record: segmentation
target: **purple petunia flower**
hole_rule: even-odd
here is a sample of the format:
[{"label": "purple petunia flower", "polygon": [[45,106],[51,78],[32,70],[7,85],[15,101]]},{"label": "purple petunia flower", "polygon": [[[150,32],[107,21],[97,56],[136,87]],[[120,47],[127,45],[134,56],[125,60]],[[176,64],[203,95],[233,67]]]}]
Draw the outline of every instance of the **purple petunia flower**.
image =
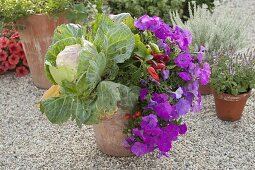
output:
[{"label": "purple petunia flower", "polygon": [[134,26],[139,29],[144,31],[144,30],[148,29],[149,24],[147,23],[152,19],[147,15],[143,15],[145,16],[142,16],[139,18],[134,22]]},{"label": "purple petunia flower", "polygon": [[143,80],[139,81],[141,82],[141,85],[145,87],[147,85],[147,81]]},{"label": "purple petunia flower", "polygon": [[152,100],[158,103],[162,103],[168,100],[168,95],[166,94],[162,94],[154,93],[152,97]]},{"label": "purple petunia flower", "polygon": [[163,69],[162,71],[161,69],[161,74],[164,81],[166,81],[169,77],[169,73],[170,73],[169,69]]},{"label": "purple petunia flower", "polygon": [[161,38],[158,43],[158,45],[160,48],[164,48],[165,54],[166,55],[168,55],[170,52],[170,47],[165,43],[164,42]]},{"label": "purple petunia flower", "polygon": [[188,30],[184,30],[177,26],[175,26],[173,35],[172,36],[172,37],[177,43],[180,49],[184,51],[188,48],[189,44],[191,44],[192,40],[192,38],[191,34]]},{"label": "purple petunia flower", "polygon": [[142,118],[142,121],[140,125],[143,129],[150,128],[154,128],[158,126],[158,120],[156,115],[152,114],[149,115]]},{"label": "purple petunia flower", "polygon": [[171,37],[173,33],[172,30],[172,29],[169,25],[165,24],[161,24],[161,26],[154,32],[156,37],[159,39],[165,40],[169,37]]},{"label": "purple petunia flower", "polygon": [[183,91],[181,87],[180,87],[174,92],[176,96],[176,99],[180,99],[182,97]]},{"label": "purple petunia flower", "polygon": [[137,156],[141,156],[147,154],[149,151],[148,146],[146,144],[139,142],[135,142],[133,146],[131,148],[131,152],[135,154]]},{"label": "purple petunia flower", "polygon": [[178,75],[180,77],[185,81],[189,81],[193,79],[192,78],[190,74],[186,72],[179,72]]},{"label": "purple petunia flower", "polygon": [[130,136],[128,137],[124,140],[123,145],[124,147],[129,148],[132,144],[133,146],[133,144],[135,141],[135,137],[134,136]]},{"label": "purple petunia flower", "polygon": [[193,60],[191,55],[188,53],[181,53],[178,57],[174,59],[175,64],[180,67],[184,69],[188,68],[192,61]]},{"label": "purple petunia flower", "polygon": [[204,85],[208,84],[210,77],[211,72],[210,69],[210,65],[208,63],[204,63],[203,65],[203,69],[201,70],[200,77],[200,82],[203,86]]},{"label": "purple petunia flower", "polygon": [[146,97],[149,93],[149,90],[147,88],[143,88],[140,90],[140,94],[139,97],[140,95],[140,100],[143,101],[144,101]]},{"label": "purple petunia flower", "polygon": [[204,59],[205,47],[201,46],[200,49],[200,50],[197,54],[197,58],[200,64],[201,63],[205,60]]},{"label": "purple petunia flower", "polygon": [[167,101],[163,103],[160,103],[156,106],[155,106],[154,110],[160,118],[161,118],[166,121],[168,121],[173,110],[172,106],[170,105],[168,101]]},{"label": "purple petunia flower", "polygon": [[179,134],[184,135],[187,131],[187,126],[184,122],[184,124],[179,125]]},{"label": "purple petunia flower", "polygon": [[191,106],[190,107],[190,102],[188,101],[183,98],[181,98],[176,105],[176,110],[179,115],[182,116],[186,115],[189,111]]}]

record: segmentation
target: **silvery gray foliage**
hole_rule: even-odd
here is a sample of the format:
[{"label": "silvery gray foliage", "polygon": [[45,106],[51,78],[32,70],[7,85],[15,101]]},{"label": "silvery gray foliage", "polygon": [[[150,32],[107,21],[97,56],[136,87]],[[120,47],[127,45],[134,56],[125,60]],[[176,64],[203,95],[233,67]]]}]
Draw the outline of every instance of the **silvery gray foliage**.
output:
[{"label": "silvery gray foliage", "polygon": [[206,56],[208,60],[212,65],[213,62],[213,58],[227,53],[233,55],[237,51],[247,46],[245,39],[246,39],[248,22],[249,20],[247,16],[243,16],[241,11],[235,11],[227,9],[223,11],[215,9],[215,13],[212,13],[206,9],[198,7],[193,12],[189,9],[191,14],[190,19],[185,23],[181,21],[180,16],[176,13],[172,13],[172,23],[190,31],[192,35],[193,39],[192,46],[193,50],[198,50],[201,44],[206,47]]}]

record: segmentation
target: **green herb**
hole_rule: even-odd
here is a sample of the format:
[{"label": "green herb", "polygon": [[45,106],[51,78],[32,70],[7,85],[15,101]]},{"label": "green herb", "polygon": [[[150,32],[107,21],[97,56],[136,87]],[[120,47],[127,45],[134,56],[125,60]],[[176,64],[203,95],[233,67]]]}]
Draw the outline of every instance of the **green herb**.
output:
[{"label": "green herb", "polygon": [[255,85],[255,68],[254,63],[255,65],[255,49],[250,49],[245,52],[234,55],[236,56],[231,57],[227,56],[223,56],[219,57],[215,63],[215,64],[212,69],[212,73],[210,83],[214,90],[215,90],[219,93],[225,93],[229,94],[236,95],[249,92]]}]

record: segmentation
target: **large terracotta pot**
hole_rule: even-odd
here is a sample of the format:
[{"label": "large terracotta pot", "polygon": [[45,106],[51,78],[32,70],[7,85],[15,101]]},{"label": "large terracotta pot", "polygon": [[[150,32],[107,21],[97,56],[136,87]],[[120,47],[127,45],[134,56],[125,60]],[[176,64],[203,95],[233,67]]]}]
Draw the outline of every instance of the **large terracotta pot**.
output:
[{"label": "large terracotta pot", "polygon": [[44,63],[45,55],[49,46],[51,42],[54,31],[57,26],[67,22],[67,21],[63,16],[61,17],[56,18],[45,15],[34,15],[21,19],[16,22],[17,28],[19,32],[22,45],[27,58],[28,63],[33,81],[36,86],[40,88],[44,88],[45,89],[50,87],[51,83],[47,80],[46,75],[44,69]]},{"label": "large terracotta pot", "polygon": [[213,90],[213,94],[215,102],[217,117],[222,120],[229,121],[236,121],[240,119],[241,119],[242,113],[244,109],[245,103],[246,105],[247,100],[250,96],[251,95],[251,91],[247,93],[246,93],[236,96],[231,95],[227,94],[224,93],[220,94]]},{"label": "large terracotta pot", "polygon": [[199,84],[199,92],[203,95],[208,95],[212,94],[212,90],[209,83],[207,85],[203,85]]},{"label": "large terracotta pot", "polygon": [[104,120],[101,123],[93,125],[96,141],[97,144],[99,149],[104,153],[113,156],[133,156],[133,154],[127,149],[123,146],[123,142],[127,136],[123,133],[123,130],[125,126],[126,120],[125,121],[123,110],[119,109],[118,109],[117,113],[110,119]]}]

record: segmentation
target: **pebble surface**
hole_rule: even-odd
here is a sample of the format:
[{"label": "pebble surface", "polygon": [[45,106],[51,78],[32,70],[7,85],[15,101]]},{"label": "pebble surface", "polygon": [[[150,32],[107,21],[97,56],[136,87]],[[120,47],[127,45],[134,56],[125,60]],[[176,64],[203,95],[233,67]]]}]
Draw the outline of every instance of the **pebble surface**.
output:
[{"label": "pebble surface", "polygon": [[[157,159],[155,154],[151,154],[140,158],[135,157],[121,158],[108,156],[102,153],[96,146],[93,131],[91,126],[84,126],[80,129],[76,126],[74,122],[69,122],[63,125],[53,125],[49,123],[45,115],[41,114],[37,107],[37,101],[39,101],[44,91],[36,88],[33,84],[30,76],[23,78],[18,78],[12,73],[0,76],[0,169],[4,170],[19,169],[17,170],[30,169],[79,169],[98,170],[115,169],[136,170],[151,169],[155,170],[166,169],[179,169],[183,170],[190,169],[202,169],[223,170],[227,169],[248,170],[255,170],[255,93],[253,92],[245,108],[242,119],[236,122],[225,122],[220,120],[216,117],[214,104],[212,95],[203,97],[204,103],[204,108],[201,113],[188,115],[185,119],[189,127],[189,132],[178,141],[174,143],[170,158],[165,158]],[[254,44],[255,36],[255,0],[243,0],[241,4],[236,0],[231,0],[219,8],[233,8],[243,10],[248,16],[253,17],[249,27],[249,32],[248,41]]]}]

